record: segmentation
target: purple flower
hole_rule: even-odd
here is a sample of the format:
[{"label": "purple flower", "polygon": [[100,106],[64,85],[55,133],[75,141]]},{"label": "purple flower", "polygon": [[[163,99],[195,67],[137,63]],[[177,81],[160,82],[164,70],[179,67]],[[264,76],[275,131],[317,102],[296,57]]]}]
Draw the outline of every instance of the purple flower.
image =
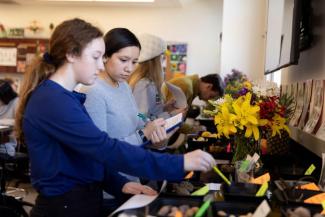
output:
[{"label": "purple flower", "polygon": [[238,93],[240,94],[238,95],[242,95],[241,96],[246,94],[248,91],[248,89],[246,88],[242,88]]}]

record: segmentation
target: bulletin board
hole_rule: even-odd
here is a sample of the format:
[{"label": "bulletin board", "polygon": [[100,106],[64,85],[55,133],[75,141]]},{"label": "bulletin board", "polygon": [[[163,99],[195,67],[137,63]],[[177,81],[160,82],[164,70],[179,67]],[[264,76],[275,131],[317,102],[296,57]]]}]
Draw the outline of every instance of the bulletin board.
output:
[{"label": "bulletin board", "polygon": [[179,43],[167,42],[167,50],[164,57],[164,62],[163,66],[165,74],[165,80],[170,80],[171,78],[184,76],[186,74],[187,66],[187,50],[188,48],[187,43]]},{"label": "bulletin board", "polygon": [[30,65],[34,57],[43,53],[48,49],[49,43],[49,39],[38,39],[34,38],[30,39],[24,38],[25,39],[17,38],[0,38],[0,73],[24,73],[28,65]]}]

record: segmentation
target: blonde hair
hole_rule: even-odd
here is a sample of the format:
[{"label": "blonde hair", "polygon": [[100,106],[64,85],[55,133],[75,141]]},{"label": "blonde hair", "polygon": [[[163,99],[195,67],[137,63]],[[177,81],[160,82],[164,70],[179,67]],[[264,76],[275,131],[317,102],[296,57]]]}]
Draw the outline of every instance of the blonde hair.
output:
[{"label": "blonde hair", "polygon": [[102,32],[98,28],[83,20],[76,18],[74,19],[65,21],[56,27],[51,37],[49,52],[43,55],[45,57],[37,57],[28,69],[24,77],[20,92],[19,94],[20,98],[16,116],[16,124],[15,128],[17,136],[17,142],[24,145],[23,123],[25,108],[32,93],[41,82],[47,79],[56,72],[57,69],[65,63],[66,59],[66,54],[70,53],[80,57],[83,50],[89,42],[98,37],[102,37]]},{"label": "blonde hair", "polygon": [[163,81],[162,74],[162,69],[160,55],[156,57],[147,61],[139,63],[138,67],[136,69],[131,75],[129,79],[129,84],[132,89],[133,90],[138,81],[144,78],[148,79],[150,81],[154,82],[155,85],[159,94],[161,95],[161,86]]}]

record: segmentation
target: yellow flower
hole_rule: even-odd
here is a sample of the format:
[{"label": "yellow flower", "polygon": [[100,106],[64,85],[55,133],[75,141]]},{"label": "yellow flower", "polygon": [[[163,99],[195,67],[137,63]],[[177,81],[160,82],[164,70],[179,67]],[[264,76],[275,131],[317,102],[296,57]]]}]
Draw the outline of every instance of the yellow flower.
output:
[{"label": "yellow flower", "polygon": [[268,122],[268,120],[264,119],[258,119],[258,124],[256,125],[249,123],[246,125],[246,128],[245,137],[248,138],[253,134],[254,135],[254,139],[257,140],[258,140],[260,136],[259,132],[259,128],[257,127],[261,126],[265,126]]},{"label": "yellow flower", "polygon": [[238,128],[243,130],[245,126],[246,130],[245,133],[245,137],[250,137],[253,133],[255,141],[259,139],[259,127],[258,129],[259,124],[264,124],[264,121],[259,122],[259,116],[258,111],[259,113],[260,108],[259,106],[253,105],[250,104],[251,98],[251,93],[247,93],[246,95],[238,98],[233,104],[234,111],[236,115],[236,125]]},{"label": "yellow flower", "polygon": [[254,139],[257,140],[259,139],[259,131],[258,126],[250,123],[249,122],[246,126],[246,128],[245,137],[248,138],[253,134],[254,135]]},{"label": "yellow flower", "polygon": [[245,81],[243,84],[243,86],[249,90],[253,89],[252,88],[252,84],[248,81]]},{"label": "yellow flower", "polygon": [[235,115],[230,113],[227,106],[223,105],[221,107],[221,111],[216,115],[214,119],[215,125],[217,125],[217,130],[219,135],[222,134],[228,138],[229,138],[229,134],[236,133],[237,131],[236,127],[234,125],[234,120],[236,117]]},{"label": "yellow flower", "polygon": [[240,123],[240,125],[245,126],[249,124],[257,125],[258,123],[257,116],[258,118],[258,111],[260,110],[259,106],[254,106],[250,104],[251,97],[251,93],[247,93],[244,98],[241,98],[241,97],[233,103],[233,107],[238,120]]},{"label": "yellow flower", "polygon": [[273,116],[273,120],[270,124],[272,131],[272,135],[271,135],[272,137],[276,135],[277,133],[280,137],[281,135],[281,134],[280,130],[284,129],[285,130],[290,134],[290,130],[289,129],[285,123],[285,118],[284,118],[277,114],[275,114],[274,118]]}]

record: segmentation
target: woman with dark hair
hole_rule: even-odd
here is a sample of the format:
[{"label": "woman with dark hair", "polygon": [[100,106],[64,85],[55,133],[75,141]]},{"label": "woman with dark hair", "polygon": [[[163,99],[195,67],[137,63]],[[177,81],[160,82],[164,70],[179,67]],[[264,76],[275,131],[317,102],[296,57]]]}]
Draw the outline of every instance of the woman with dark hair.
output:
[{"label": "woman with dark hair", "polygon": [[[102,188],[107,186],[110,193],[118,195],[128,181],[115,171],[120,171],[136,176],[159,180],[165,179],[172,180],[179,180],[183,178],[185,171],[197,170],[208,171],[215,163],[214,159],[208,154],[199,150],[182,155],[171,155],[154,153],[132,146],[125,142],[110,138],[106,133],[96,127],[84,107],[85,95],[73,91],[77,84],[92,85],[96,79],[99,70],[104,70],[102,57],[105,52],[105,44],[100,30],[92,25],[80,19],[71,19],[63,22],[56,27],[51,37],[49,52],[44,54],[42,58],[37,58],[30,69],[26,72],[20,93],[20,102],[16,118],[18,141],[27,145],[31,166],[31,182],[39,193],[36,203],[31,212],[31,217],[100,217],[102,206]],[[162,125],[156,126],[154,131],[159,134],[154,139],[158,142],[165,139],[163,122]]]},{"label": "woman with dark hair", "polygon": [[127,81],[137,64],[141,47],[140,43],[134,34],[126,28],[115,28],[106,33],[104,37],[105,45],[105,52],[104,56],[105,62],[105,70],[100,74],[100,78],[86,91],[87,95],[85,106],[93,121],[99,128],[108,133],[111,137],[128,142],[134,145],[139,146],[149,140],[153,143],[153,147],[159,148],[161,144],[154,141],[157,136],[156,127],[163,123],[163,119],[157,119],[153,121],[141,119],[138,115],[139,111],[130,87]]}]

